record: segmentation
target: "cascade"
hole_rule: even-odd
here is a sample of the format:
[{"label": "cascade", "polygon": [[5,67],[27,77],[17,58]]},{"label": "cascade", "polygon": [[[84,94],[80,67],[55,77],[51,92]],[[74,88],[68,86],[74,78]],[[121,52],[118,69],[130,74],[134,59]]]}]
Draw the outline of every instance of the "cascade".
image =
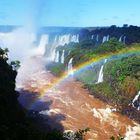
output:
[{"label": "cascade", "polygon": [[122,36],[120,36],[119,41],[120,42],[122,42]]},{"label": "cascade", "polygon": [[102,42],[103,43],[107,41],[107,37],[105,36],[104,35]]},{"label": "cascade", "polygon": [[109,41],[110,36],[108,35],[106,39],[106,41]]},{"label": "cascade", "polygon": [[123,41],[124,45],[126,42],[126,36],[124,36]]},{"label": "cascade", "polygon": [[70,41],[70,34],[66,35],[59,36],[58,43],[57,45],[62,45],[62,46],[69,43]]},{"label": "cascade", "polygon": [[140,104],[138,100],[140,96],[140,90],[138,93],[134,98],[132,102],[132,106],[135,108],[137,108],[137,110],[140,110]]},{"label": "cascade", "polygon": [[103,36],[102,43],[107,42],[105,41],[109,41],[109,35],[105,36]]},{"label": "cascade", "polygon": [[64,60],[65,50],[62,51],[61,60],[62,65],[64,62]]},{"label": "cascade", "polygon": [[92,41],[94,39],[94,35],[92,35],[91,37]]},{"label": "cascade", "polygon": [[40,42],[37,49],[36,50],[37,53],[41,55],[44,55],[46,49],[46,45],[47,45],[49,40],[49,36],[47,35],[42,35],[42,38],[41,36]]},{"label": "cascade", "polygon": [[98,83],[104,82],[103,81],[103,71],[104,65],[107,61],[107,58],[106,60],[105,58],[104,63],[101,67],[100,71],[99,72],[99,76],[97,82]]},{"label": "cascade", "polygon": [[54,39],[54,40],[53,44],[57,44],[58,38],[57,34]]},{"label": "cascade", "polygon": [[68,63],[68,71],[69,75],[73,75],[74,71],[73,70],[73,65],[72,64],[73,58],[71,58]]},{"label": "cascade", "polygon": [[55,62],[58,63],[59,61],[59,51],[56,51],[56,53]]},{"label": "cascade", "polygon": [[56,35],[54,39],[53,44],[57,44],[55,45],[60,46],[61,45],[62,46],[66,44],[70,44],[68,43],[73,42],[78,43],[79,41],[79,35],[77,34],[78,35],[65,34],[63,35]]},{"label": "cascade", "polygon": [[96,39],[97,43],[99,40],[99,35],[97,34]]},{"label": "cascade", "polygon": [[[53,61],[58,62],[59,57],[58,57],[60,54],[60,52],[57,52],[56,49],[58,46],[64,46],[65,44],[69,44],[71,42],[75,42],[75,43],[79,42],[79,35],[77,34],[73,35],[69,34],[66,34],[62,35],[55,35],[51,44],[50,42],[48,46],[46,46],[46,54],[47,58],[49,61]],[[64,49],[61,56],[61,63],[64,63],[64,55],[65,57],[64,53]]]},{"label": "cascade", "polygon": [[79,35],[71,35],[71,38],[69,39],[71,43],[72,42],[78,43],[79,41]]}]

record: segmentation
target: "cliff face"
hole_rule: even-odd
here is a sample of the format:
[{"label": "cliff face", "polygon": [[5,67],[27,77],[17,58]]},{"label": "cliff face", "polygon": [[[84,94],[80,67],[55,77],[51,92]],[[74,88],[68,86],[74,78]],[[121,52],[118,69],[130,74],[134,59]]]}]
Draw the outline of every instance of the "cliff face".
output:
[{"label": "cliff face", "polygon": [[12,136],[17,132],[16,128],[17,129],[21,128],[19,126],[24,119],[24,113],[22,109],[17,100],[18,94],[15,90],[15,80],[17,73],[16,71],[12,70],[12,66],[8,65],[8,64],[5,59],[4,59],[0,57],[0,127],[0,132],[1,138],[5,139],[7,137],[12,138]]},{"label": "cliff face", "polygon": [[45,123],[45,128],[46,129],[42,130],[41,121],[43,122],[43,118],[36,112],[33,113],[32,111],[28,113],[19,103],[18,101],[18,97],[19,93],[15,90],[15,80],[17,73],[15,69],[18,63],[17,62],[19,61],[12,61],[10,65],[7,62],[8,58],[4,51],[0,47],[0,139],[5,140],[55,140],[63,140],[63,135],[64,134],[59,131],[55,131],[51,130],[50,132],[49,125],[48,127]]}]

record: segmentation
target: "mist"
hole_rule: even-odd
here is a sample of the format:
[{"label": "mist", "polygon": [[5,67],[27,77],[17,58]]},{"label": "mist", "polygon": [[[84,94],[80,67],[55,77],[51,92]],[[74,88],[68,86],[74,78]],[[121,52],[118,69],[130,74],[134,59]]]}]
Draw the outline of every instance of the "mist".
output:
[{"label": "mist", "polygon": [[[34,49],[37,48],[37,47],[34,42],[37,40],[37,36],[36,36],[38,31],[41,26],[41,20],[42,14],[45,4],[45,0],[28,0],[30,1],[25,1],[28,7],[26,12],[25,10],[24,17],[26,17],[24,23],[19,27],[15,29],[11,32],[7,33],[0,33],[0,39],[1,47],[4,48],[8,48],[10,52],[9,55],[10,60],[18,60],[23,61],[23,60],[25,57],[33,55]],[[21,5],[18,6],[22,6],[22,3],[18,3]],[[23,18],[22,15],[21,18]]]},{"label": "mist", "polygon": [[[34,71],[38,70],[34,63],[28,59],[34,56],[42,55],[41,46],[36,45],[37,35],[38,31],[42,25],[41,24],[41,19],[43,11],[45,4],[45,0],[25,0],[26,6],[27,6],[27,10],[25,10],[24,15],[23,15],[20,17],[24,19],[24,23],[19,27],[15,28],[12,32],[4,33],[0,33],[0,43],[2,48],[8,48],[9,50],[9,59],[10,61],[15,60],[19,60],[21,63],[21,65],[19,69],[18,70],[18,74],[16,80],[16,87],[20,87],[20,84],[23,84],[24,81],[26,81],[33,72]],[[20,6],[22,7],[22,4],[20,0],[19,5]],[[26,76],[26,80],[25,79]]]}]

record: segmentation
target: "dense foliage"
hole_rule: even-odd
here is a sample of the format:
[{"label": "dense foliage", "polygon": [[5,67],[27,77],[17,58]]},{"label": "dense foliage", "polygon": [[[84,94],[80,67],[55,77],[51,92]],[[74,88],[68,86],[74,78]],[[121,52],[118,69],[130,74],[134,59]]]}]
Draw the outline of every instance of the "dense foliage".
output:
[{"label": "dense foliage", "polygon": [[113,60],[107,63],[104,68],[104,81],[103,83],[95,84],[87,84],[86,86],[92,93],[98,97],[102,98],[104,100],[115,103],[120,104],[124,104],[128,105],[133,99],[139,90],[140,84],[140,57],[138,56],[135,56],[131,57],[123,58],[120,60]]},{"label": "dense foliage", "polygon": [[[125,56],[121,58],[116,56],[106,63],[104,67],[104,82],[99,84],[95,84],[97,81],[99,73],[100,68],[103,63],[102,62],[98,64],[92,65],[88,68],[76,74],[76,79],[82,81],[89,90],[97,97],[101,98],[106,101],[112,102],[116,104],[126,104],[128,105],[134,97],[138,91],[140,86],[140,77],[139,79],[140,71],[140,57],[138,56],[133,55],[131,56]],[[85,40],[79,43],[76,43],[74,47],[71,51],[68,56],[65,57],[65,67],[67,67],[68,62],[72,57],[73,59],[73,66],[76,66],[81,64],[93,58],[95,58],[101,55],[112,53],[119,51],[127,47],[139,47],[140,45],[138,44],[134,44],[130,46],[124,45],[125,44],[119,42],[116,38],[111,38],[109,41],[105,42],[99,46],[97,47],[92,40]],[[72,48],[67,45],[67,48]]]},{"label": "dense foliage", "polygon": [[64,64],[58,63],[51,63],[46,66],[48,68],[46,69],[50,71],[56,76],[61,76],[65,70],[65,68]]},{"label": "dense foliage", "polygon": [[98,40],[99,40],[98,44],[95,45],[98,45],[102,43],[102,41],[103,36],[108,36],[108,34],[111,38],[113,37],[117,38],[119,40],[120,37],[124,37],[124,36],[126,37],[125,41],[127,45],[129,45],[133,43],[140,43],[140,27],[131,25],[129,26],[126,24],[125,23],[123,27],[118,27],[114,25],[113,25],[109,27],[93,28],[92,27],[90,28],[81,29],[80,34],[80,41],[85,40],[91,39],[91,36],[94,35],[98,35]]},{"label": "dense foliage", "polygon": [[120,42],[115,38],[111,38],[108,42],[105,42],[95,49],[95,52],[98,54],[104,54],[110,52],[115,52],[119,50],[124,48],[126,46],[124,44]]}]

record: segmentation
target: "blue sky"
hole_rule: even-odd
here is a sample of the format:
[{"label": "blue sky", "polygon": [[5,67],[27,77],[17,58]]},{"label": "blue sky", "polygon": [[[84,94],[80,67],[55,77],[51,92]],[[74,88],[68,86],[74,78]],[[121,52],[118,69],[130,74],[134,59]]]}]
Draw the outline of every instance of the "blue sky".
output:
[{"label": "blue sky", "polygon": [[114,25],[121,26],[124,24],[129,24],[136,25],[140,26],[140,0],[0,0],[0,24],[3,25],[24,25],[28,24],[38,26],[44,25],[49,26],[101,26],[105,26]]}]

